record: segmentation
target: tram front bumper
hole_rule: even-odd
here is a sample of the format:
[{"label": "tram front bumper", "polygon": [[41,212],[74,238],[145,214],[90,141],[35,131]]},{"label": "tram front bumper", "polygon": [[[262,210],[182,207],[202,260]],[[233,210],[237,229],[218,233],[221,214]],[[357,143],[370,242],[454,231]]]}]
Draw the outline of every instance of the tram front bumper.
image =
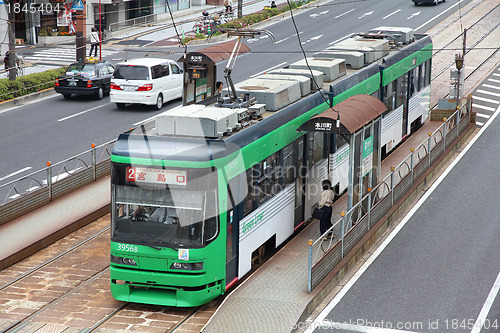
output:
[{"label": "tram front bumper", "polygon": [[198,274],[194,275],[184,274],[175,274],[159,272],[143,271],[130,270],[112,266],[110,270],[110,275],[111,279],[110,283],[112,296],[117,300],[138,303],[161,305],[165,306],[190,307],[202,305],[207,303],[223,293],[224,289],[222,280],[210,283],[206,283],[206,274]]}]

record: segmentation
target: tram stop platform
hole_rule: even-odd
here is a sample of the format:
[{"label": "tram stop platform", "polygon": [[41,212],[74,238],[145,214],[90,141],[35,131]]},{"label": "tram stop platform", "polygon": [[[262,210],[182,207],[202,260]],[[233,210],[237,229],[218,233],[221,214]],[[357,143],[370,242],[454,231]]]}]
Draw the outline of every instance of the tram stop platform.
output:
[{"label": "tram stop platform", "polygon": [[[318,220],[312,220],[279,251],[228,295],[209,321],[202,330],[203,333],[256,332],[264,333],[291,332],[306,326],[297,323],[303,322],[317,306],[330,292],[333,287],[328,283],[334,278],[335,270],[347,271],[347,262],[359,259],[352,257],[357,248],[356,246],[340,263],[310,294],[307,290],[308,286],[308,240],[316,240],[320,235]],[[428,121],[424,126],[406,140],[394,151],[382,161],[381,180],[391,172],[390,168],[398,166],[411,152],[410,148],[415,148],[428,138],[428,132],[434,132],[443,122],[441,121]],[[335,223],[340,220],[340,213],[347,210],[347,193],[333,204],[332,222]],[[460,140],[460,136],[441,158],[453,152],[453,148]],[[471,124],[469,128],[463,132],[462,136],[467,133],[471,134],[476,125]],[[410,191],[415,191],[416,185]],[[364,237],[359,243],[364,242]]]}]

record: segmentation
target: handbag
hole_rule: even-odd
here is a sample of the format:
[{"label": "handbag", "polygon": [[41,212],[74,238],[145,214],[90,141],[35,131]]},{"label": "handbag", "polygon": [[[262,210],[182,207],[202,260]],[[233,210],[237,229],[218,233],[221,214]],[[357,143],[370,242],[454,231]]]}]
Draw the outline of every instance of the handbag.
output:
[{"label": "handbag", "polygon": [[322,218],[322,210],[320,208],[316,207],[315,207],[312,214],[312,217],[319,220],[320,219]]}]

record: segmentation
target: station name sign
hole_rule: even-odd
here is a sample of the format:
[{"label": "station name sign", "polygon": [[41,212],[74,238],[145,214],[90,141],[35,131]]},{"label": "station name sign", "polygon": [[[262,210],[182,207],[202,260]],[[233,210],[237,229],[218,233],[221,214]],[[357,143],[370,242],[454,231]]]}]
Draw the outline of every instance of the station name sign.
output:
[{"label": "station name sign", "polygon": [[161,169],[142,167],[126,167],[126,180],[131,182],[142,183],[159,184],[180,185],[187,186],[187,172],[182,170],[177,170]]},{"label": "station name sign", "polygon": [[314,130],[317,131],[325,131],[329,132],[332,130],[333,126],[333,124],[329,122],[315,122],[314,125]]}]

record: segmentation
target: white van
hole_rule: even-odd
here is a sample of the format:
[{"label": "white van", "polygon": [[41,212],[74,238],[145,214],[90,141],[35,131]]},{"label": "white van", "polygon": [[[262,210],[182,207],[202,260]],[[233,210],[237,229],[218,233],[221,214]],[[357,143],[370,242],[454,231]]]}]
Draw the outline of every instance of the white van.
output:
[{"label": "white van", "polygon": [[123,109],[127,103],[136,103],[140,104],[153,105],[159,110],[165,102],[182,97],[183,81],[182,70],[174,60],[155,58],[139,58],[116,64],[110,87],[110,101],[116,103],[118,108]]}]

